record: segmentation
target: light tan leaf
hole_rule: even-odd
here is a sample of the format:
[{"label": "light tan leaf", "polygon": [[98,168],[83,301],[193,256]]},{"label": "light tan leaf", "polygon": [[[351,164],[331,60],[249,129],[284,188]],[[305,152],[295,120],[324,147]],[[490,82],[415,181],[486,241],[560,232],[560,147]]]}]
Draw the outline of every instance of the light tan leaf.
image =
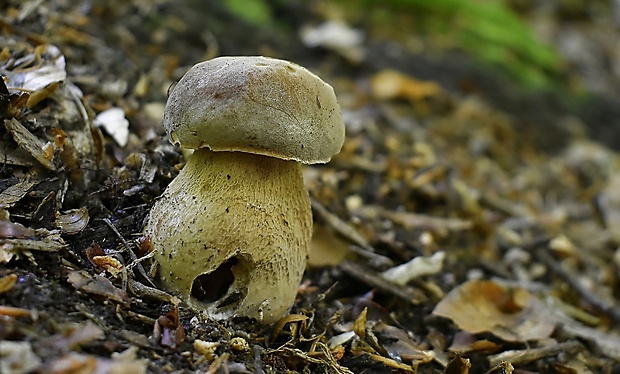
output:
[{"label": "light tan leaf", "polygon": [[349,244],[338,237],[330,230],[321,225],[314,225],[314,230],[311,241],[308,262],[308,267],[316,267],[335,266],[340,264],[346,257],[349,252]]},{"label": "light tan leaf", "polygon": [[526,290],[519,288],[507,289],[492,281],[480,280],[473,280],[465,283],[449,292],[446,296],[435,308],[432,314],[452,319],[461,329],[473,333],[489,332],[507,341],[525,341],[546,338],[552,333],[555,327],[553,317],[548,315],[547,308]]}]

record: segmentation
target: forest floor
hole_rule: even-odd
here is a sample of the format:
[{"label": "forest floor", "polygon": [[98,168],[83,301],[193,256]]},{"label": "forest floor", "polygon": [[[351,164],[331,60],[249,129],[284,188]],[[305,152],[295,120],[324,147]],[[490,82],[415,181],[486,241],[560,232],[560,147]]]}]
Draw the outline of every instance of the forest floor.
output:
[{"label": "forest floor", "polygon": [[[510,1],[516,13],[559,54],[559,63],[542,74],[551,82],[533,89],[497,64],[485,64],[435,34],[427,37],[407,31],[407,11],[382,24],[326,1],[270,2],[274,24],[269,27],[250,22],[216,1],[146,0],[119,1],[10,0],[0,3],[0,213],[0,373],[316,373],[619,373],[620,367],[620,55],[619,12],[604,1],[544,2]],[[308,267],[290,315],[272,326],[241,318],[216,322],[159,289],[149,256],[150,240],[141,235],[150,207],[183,166],[184,155],[167,141],[161,124],[168,90],[194,63],[221,55],[264,55],[291,60],[311,70],[335,87],[347,128],[343,150],[327,164],[304,167],[304,177],[312,202],[315,227]]]}]

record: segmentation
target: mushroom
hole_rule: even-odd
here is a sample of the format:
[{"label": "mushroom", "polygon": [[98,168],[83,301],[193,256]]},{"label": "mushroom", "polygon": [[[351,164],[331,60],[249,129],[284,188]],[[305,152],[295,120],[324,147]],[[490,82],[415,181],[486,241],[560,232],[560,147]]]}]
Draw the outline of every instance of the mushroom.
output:
[{"label": "mushroom", "polygon": [[304,186],[301,164],[326,163],[340,150],[344,140],[344,127],[341,112],[333,88],[303,67],[287,61],[263,57],[220,57],[194,65],[172,90],[165,109],[164,126],[172,143],[195,150],[179,174],[155,203],[148,217],[145,233],[151,237],[154,247],[154,257],[159,267],[159,279],[163,287],[181,296],[190,307],[205,311],[214,319],[242,316],[254,318],[264,323],[272,323],[285,315],[293,303],[305,268],[312,228],[312,215],[308,193]]}]

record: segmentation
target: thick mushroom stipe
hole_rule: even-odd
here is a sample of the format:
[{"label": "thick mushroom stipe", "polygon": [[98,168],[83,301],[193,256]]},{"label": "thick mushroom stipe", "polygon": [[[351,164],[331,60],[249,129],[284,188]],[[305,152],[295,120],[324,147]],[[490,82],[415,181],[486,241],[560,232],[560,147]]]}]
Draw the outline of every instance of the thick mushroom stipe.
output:
[{"label": "thick mushroom stipe", "polygon": [[214,152],[208,149],[199,149],[189,159],[185,166],[152,208],[144,234],[151,236],[155,249],[155,258],[159,265],[159,276],[164,287],[177,293],[192,307],[207,311],[212,318],[222,319],[237,315],[252,317],[265,323],[275,322],[288,311],[293,302],[305,268],[312,226],[309,198],[305,188],[300,163],[240,152]]}]

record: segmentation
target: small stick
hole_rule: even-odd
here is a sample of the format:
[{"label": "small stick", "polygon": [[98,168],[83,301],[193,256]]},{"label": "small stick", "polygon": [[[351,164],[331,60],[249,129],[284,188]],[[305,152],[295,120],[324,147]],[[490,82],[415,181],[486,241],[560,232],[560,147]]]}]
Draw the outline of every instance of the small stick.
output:
[{"label": "small stick", "polygon": [[117,229],[108,218],[103,218],[103,222],[112,230],[119,239],[125,248],[129,255],[135,268],[137,269],[139,274],[148,282],[150,287],[156,287],[153,282],[147,274],[142,265],[140,264],[136,255],[131,249],[129,244]]},{"label": "small stick", "polygon": [[620,309],[614,305],[609,303],[593,294],[591,290],[588,289],[578,282],[574,276],[570,274],[544,250],[537,250],[535,253],[537,257],[555,273],[559,276],[587,302],[604,313],[608,315],[616,322],[620,322]]},{"label": "small stick", "polygon": [[370,286],[391,294],[415,305],[419,304],[428,299],[422,292],[415,292],[415,290],[409,287],[405,287],[397,286],[373,272],[362,266],[350,261],[345,261],[339,265],[341,269],[350,276]]},{"label": "small stick", "polygon": [[512,350],[503,352],[499,354],[488,356],[489,362],[491,367],[495,367],[503,362],[509,362],[513,365],[525,365],[532,362],[546,357],[555,356],[561,353],[572,355],[576,353],[584,348],[581,343],[574,341],[569,341],[539,348],[529,348],[522,350]]}]

